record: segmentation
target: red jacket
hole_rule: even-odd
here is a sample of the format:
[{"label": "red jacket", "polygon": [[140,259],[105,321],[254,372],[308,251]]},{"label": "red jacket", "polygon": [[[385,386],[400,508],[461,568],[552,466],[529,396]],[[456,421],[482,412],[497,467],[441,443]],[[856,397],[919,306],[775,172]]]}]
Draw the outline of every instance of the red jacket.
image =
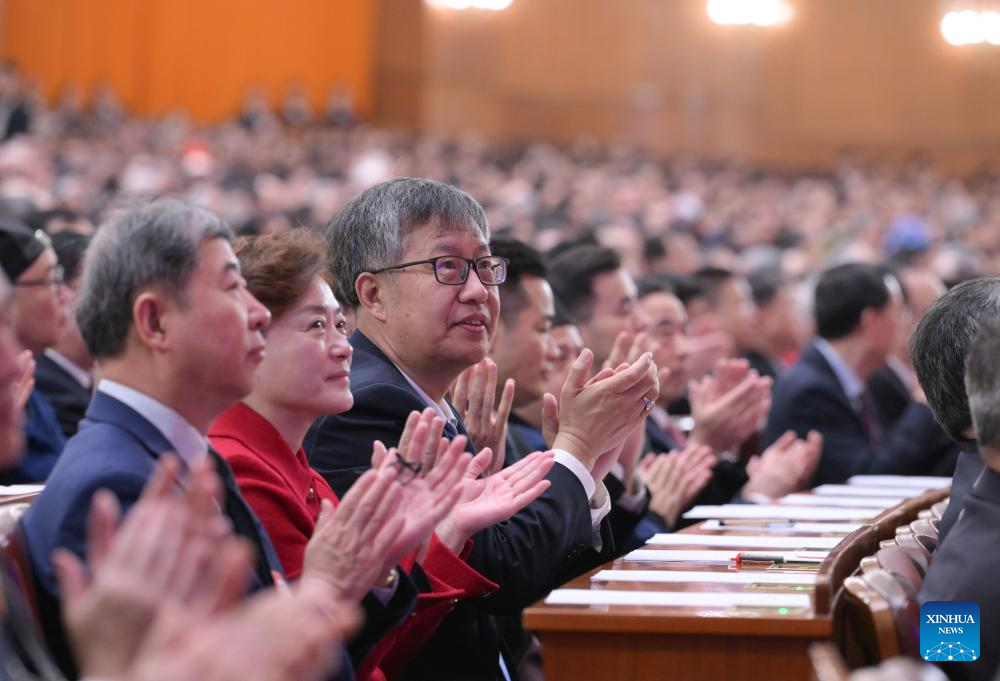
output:
[{"label": "red jacket", "polygon": [[[293,453],[270,422],[242,402],[221,414],[208,431],[213,446],[229,463],[245,498],[258,516],[276,549],[287,577],[295,580],[302,572],[305,548],[315,526],[322,499],[330,499],[335,505],[339,500],[324,479],[310,467],[303,449]],[[480,598],[496,590],[497,585],[483,577],[463,561],[472,546],[469,542],[460,556],[455,554],[434,537],[421,564],[430,584],[430,590],[419,594],[416,608],[409,618],[388,634],[364,661],[358,670],[358,677],[374,681],[396,676],[422,647],[459,600],[465,598]],[[403,569],[413,569],[411,560]]]}]

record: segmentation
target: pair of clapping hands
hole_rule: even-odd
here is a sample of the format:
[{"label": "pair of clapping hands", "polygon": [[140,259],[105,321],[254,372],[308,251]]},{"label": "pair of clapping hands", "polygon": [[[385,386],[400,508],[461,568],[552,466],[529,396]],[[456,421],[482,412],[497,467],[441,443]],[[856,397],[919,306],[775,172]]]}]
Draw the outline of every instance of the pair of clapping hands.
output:
[{"label": "pair of clapping hands", "polygon": [[173,456],[164,456],[137,503],[120,524],[117,499],[107,490],[98,491],[93,500],[88,525],[87,569],[73,553],[57,548],[53,560],[60,587],[63,619],[82,675],[117,681],[242,681],[246,679],[323,679],[339,662],[340,642],[357,630],[359,610],[316,581],[303,582],[285,590],[270,589],[244,599],[252,569],[253,550],[246,541],[231,534],[229,522],[217,512],[222,497],[220,480],[208,460],[189,474],[184,494],[176,493],[180,464]]}]

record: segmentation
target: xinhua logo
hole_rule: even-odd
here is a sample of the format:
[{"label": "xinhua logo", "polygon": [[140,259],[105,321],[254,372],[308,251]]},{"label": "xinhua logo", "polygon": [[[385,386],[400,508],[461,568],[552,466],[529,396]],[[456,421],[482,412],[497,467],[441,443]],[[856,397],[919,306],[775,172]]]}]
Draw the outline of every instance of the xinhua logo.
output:
[{"label": "xinhua logo", "polygon": [[920,639],[921,653],[924,659],[930,661],[974,661],[980,656],[980,606],[972,601],[929,601],[922,605],[920,613]]}]

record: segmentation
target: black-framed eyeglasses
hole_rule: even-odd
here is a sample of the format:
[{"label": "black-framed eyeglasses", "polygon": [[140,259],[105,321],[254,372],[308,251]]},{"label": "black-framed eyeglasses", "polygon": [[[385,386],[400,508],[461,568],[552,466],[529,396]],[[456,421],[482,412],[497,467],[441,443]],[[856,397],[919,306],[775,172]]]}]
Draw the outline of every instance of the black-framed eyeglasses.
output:
[{"label": "black-framed eyeglasses", "polygon": [[440,283],[447,285],[462,285],[467,281],[470,270],[474,270],[483,285],[494,286],[501,284],[505,281],[509,259],[498,256],[486,256],[473,259],[463,258],[459,256],[446,255],[428,259],[408,262],[374,270],[368,272],[375,274],[422,264],[433,264],[435,279]]},{"label": "black-framed eyeglasses", "polygon": [[401,457],[397,454],[396,459],[390,464],[398,468],[397,479],[401,484],[405,485],[418,477],[422,469],[422,464],[416,461],[410,462]]},{"label": "black-framed eyeglasses", "polygon": [[15,282],[15,286],[20,287],[43,286],[50,286],[57,289],[60,286],[65,283],[64,271],[62,265],[56,265],[51,276],[45,278],[24,280],[19,280]]}]

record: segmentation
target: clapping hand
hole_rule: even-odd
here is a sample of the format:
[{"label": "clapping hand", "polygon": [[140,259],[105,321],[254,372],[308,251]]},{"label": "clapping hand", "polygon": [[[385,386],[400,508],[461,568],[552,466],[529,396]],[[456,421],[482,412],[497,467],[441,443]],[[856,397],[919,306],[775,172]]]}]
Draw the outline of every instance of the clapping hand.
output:
[{"label": "clapping hand", "polygon": [[774,499],[808,486],[819,460],[822,449],[822,434],[811,430],[805,439],[798,439],[793,431],[787,431],[759,456],[751,459],[747,464],[748,481],[741,492],[746,497],[758,496],[763,498]]},{"label": "clapping hand", "polygon": [[759,376],[745,360],[722,360],[717,364],[715,374],[689,383],[689,397],[695,424],[691,439],[694,443],[708,445],[717,456],[727,451],[734,451],[755,431],[770,408],[770,397],[771,382],[769,378]]},{"label": "clapping hand", "polygon": [[514,379],[509,379],[505,382],[499,405],[494,408],[497,378],[497,368],[492,359],[485,358],[462,373],[455,382],[451,391],[452,401],[459,413],[472,442],[480,449],[489,448],[494,456],[488,471],[489,475],[501,469],[504,463],[507,424],[513,401],[515,386]]},{"label": "clapping hand", "polygon": [[640,474],[650,493],[650,509],[664,519],[668,526],[674,525],[681,510],[687,507],[702,490],[711,478],[715,459],[710,449],[704,446],[689,446],[678,452],[673,452],[656,456],[651,454],[644,458],[640,466]]}]

